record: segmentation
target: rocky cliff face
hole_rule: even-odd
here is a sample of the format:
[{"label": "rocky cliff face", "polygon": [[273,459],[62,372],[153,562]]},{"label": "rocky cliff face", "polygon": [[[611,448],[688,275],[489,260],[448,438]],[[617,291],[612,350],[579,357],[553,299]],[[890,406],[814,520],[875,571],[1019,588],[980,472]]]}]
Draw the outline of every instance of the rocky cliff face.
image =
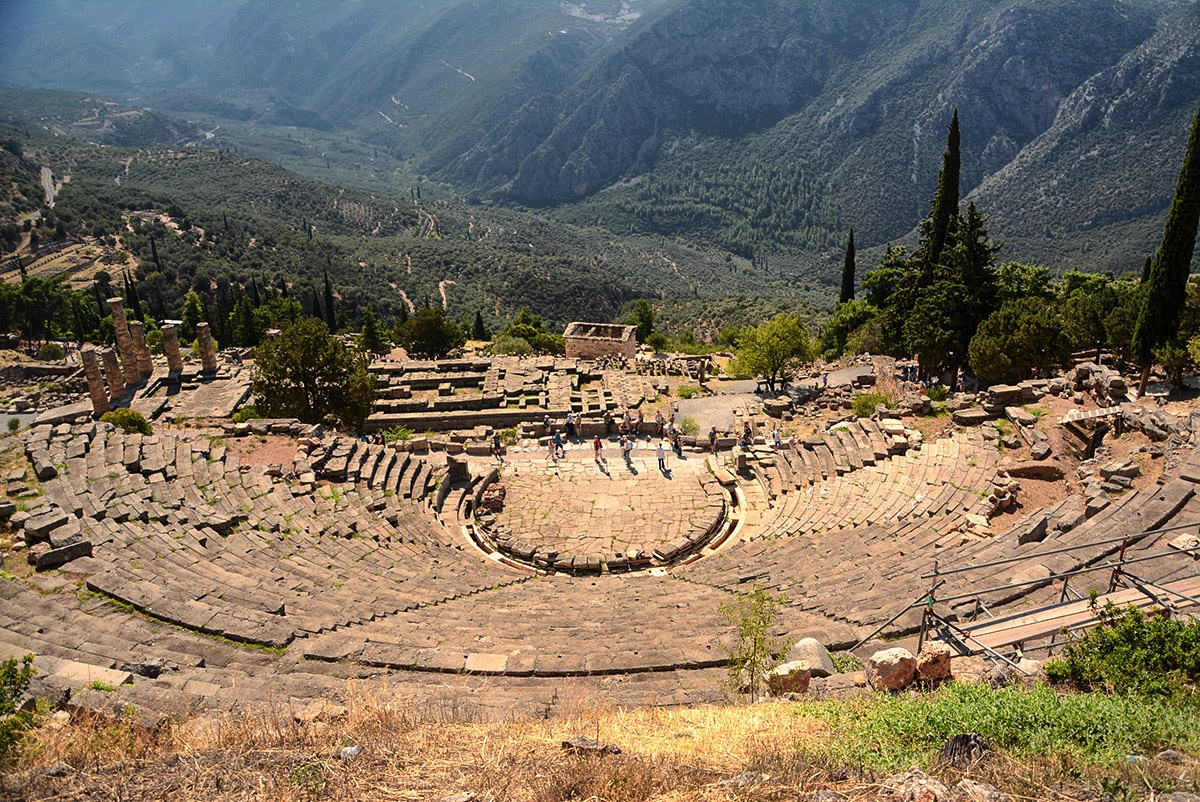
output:
[{"label": "rocky cliff face", "polygon": [[1152,37],[1107,68],[1085,79],[1059,104],[1053,122],[1011,160],[983,180],[972,197],[991,212],[994,225],[1006,231],[1011,245],[1032,260],[1065,253],[1074,266],[1119,270],[1137,269],[1158,243],[1164,214],[1171,200],[1191,121],[1200,98],[1200,6],[1194,5],[1163,17]]},{"label": "rocky cliff face", "polygon": [[[964,122],[964,188],[970,189],[1009,163],[1054,122],[1064,101],[1083,84],[1136,50],[1154,33],[1154,9],[1115,1],[1037,3],[876,1],[747,2],[743,0],[707,0],[679,5],[631,33],[627,41],[567,91],[537,98],[499,124],[444,170],[453,181],[498,186],[514,199],[541,204],[577,200],[647,166],[660,143],[669,135],[790,138],[828,175],[828,183],[849,217],[861,218],[868,234],[891,238],[906,230],[931,193],[950,112],[957,105]],[[856,201],[838,187],[860,187],[864,180],[897,199],[898,215],[870,220],[877,196],[873,191]]]}]

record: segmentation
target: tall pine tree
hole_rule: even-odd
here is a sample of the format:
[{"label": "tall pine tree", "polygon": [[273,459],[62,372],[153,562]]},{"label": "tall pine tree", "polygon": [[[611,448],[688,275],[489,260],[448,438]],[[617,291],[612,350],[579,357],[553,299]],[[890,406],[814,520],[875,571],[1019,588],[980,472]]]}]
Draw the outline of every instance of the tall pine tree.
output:
[{"label": "tall pine tree", "polygon": [[839,303],[844,303],[854,300],[855,292],[856,258],[853,227],[851,228],[846,249],[845,258],[841,280],[841,289]]},{"label": "tall pine tree", "polygon": [[938,264],[946,245],[952,219],[958,213],[961,160],[960,147],[960,133],[958,111],[956,106],[949,128],[947,143],[932,212],[932,228],[928,247],[927,260],[928,270],[932,271],[934,265]]},{"label": "tall pine tree", "polygon": [[1137,394],[1144,395],[1155,350],[1176,336],[1186,297],[1186,289],[1200,218],[1200,108],[1193,122],[1176,188],[1175,197],[1168,215],[1162,240],[1151,267],[1148,287],[1133,335],[1132,346],[1135,358],[1144,366]]}]

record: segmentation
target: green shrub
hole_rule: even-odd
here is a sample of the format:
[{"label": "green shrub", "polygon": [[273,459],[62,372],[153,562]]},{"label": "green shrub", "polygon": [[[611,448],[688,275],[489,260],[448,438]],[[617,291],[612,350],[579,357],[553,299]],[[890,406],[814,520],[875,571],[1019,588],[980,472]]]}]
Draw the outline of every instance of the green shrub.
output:
[{"label": "green shrub", "polygon": [[41,360],[59,360],[65,358],[65,351],[62,345],[54,342],[46,342],[40,346],[38,353],[37,358]]},{"label": "green shrub", "polygon": [[824,759],[838,765],[888,771],[929,763],[949,738],[963,732],[978,732],[1014,759],[1022,760],[1036,757],[1101,764],[1118,761],[1130,754],[1148,755],[1169,747],[1194,752],[1200,745],[1200,729],[1194,725],[1198,705],[1157,698],[1115,697],[1097,693],[1061,695],[1045,685],[1032,689],[1016,686],[1000,689],[965,683],[951,683],[932,693],[917,696],[877,694],[848,702],[820,702],[805,706],[806,712],[830,723],[831,737],[813,749]]},{"label": "green shrub", "polygon": [[20,420],[15,417],[10,417],[7,422],[7,428],[8,432],[13,433],[17,432],[20,427]]},{"label": "green shrub", "polygon": [[519,432],[516,426],[502,430],[500,433],[501,439],[501,443],[506,446],[511,446],[516,445],[519,439]]},{"label": "green shrub", "polygon": [[681,399],[688,399],[703,394],[704,390],[700,387],[685,385],[681,385],[676,392],[677,397]]},{"label": "green shrub", "polygon": [[400,442],[411,440],[415,432],[410,428],[402,425],[398,425],[384,430],[384,439],[386,443]]},{"label": "green shrub", "polygon": [[134,410],[122,408],[108,411],[101,418],[101,422],[108,422],[127,433],[138,433],[151,436],[153,430],[151,425],[142,414]]},{"label": "green shrub", "polygon": [[940,384],[929,386],[926,391],[926,396],[933,401],[944,402],[949,395],[949,389],[944,385]]},{"label": "green shrub", "polygon": [[681,433],[686,436],[694,436],[700,433],[700,427],[697,421],[691,416],[684,416],[678,424],[678,428]]},{"label": "green shrub", "polygon": [[13,657],[0,662],[0,764],[8,763],[12,757],[12,753],[23,732],[34,725],[34,716],[29,712],[17,712],[17,704],[23,696],[36,672],[32,665],[33,655],[27,655],[20,661]]},{"label": "green shrub", "polygon": [[645,344],[651,348],[656,352],[663,352],[667,350],[669,342],[666,336],[659,332],[653,332],[645,339]]},{"label": "green shrub", "polygon": [[1058,659],[1048,662],[1045,667],[1048,678],[1054,683],[1068,683],[1084,690],[1101,690],[1113,693],[1147,695],[1196,694],[1200,687],[1200,621],[1171,619],[1156,615],[1148,616],[1136,607],[1118,608],[1110,604],[1096,613],[1100,623],[1076,641],[1068,645]]},{"label": "green shrub", "polygon": [[253,405],[247,405],[235,412],[232,416],[233,423],[242,423],[253,419],[257,419],[261,417],[258,412],[257,408]]},{"label": "green shrub", "polygon": [[491,348],[491,352],[496,355],[528,356],[533,354],[533,349],[529,342],[524,339],[506,334],[500,334],[493,342]]},{"label": "green shrub", "polygon": [[876,406],[881,403],[891,407],[892,401],[888,395],[877,392],[861,392],[855,394],[852,404],[852,412],[858,417],[863,418],[867,418],[874,414]]},{"label": "green shrub", "polygon": [[863,668],[863,664],[860,658],[850,652],[839,652],[831,654],[831,659],[836,673],[849,673],[861,670]]}]

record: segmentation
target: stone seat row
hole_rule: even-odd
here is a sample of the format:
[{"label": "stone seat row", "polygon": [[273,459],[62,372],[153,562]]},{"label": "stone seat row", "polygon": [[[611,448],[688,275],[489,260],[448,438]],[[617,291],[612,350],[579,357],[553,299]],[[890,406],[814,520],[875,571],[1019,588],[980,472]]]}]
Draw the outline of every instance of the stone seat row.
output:
[{"label": "stone seat row", "polygon": [[[733,591],[752,579],[790,596],[792,605],[803,611],[817,611],[866,629],[881,624],[933,585],[932,580],[919,578],[939,565],[942,569],[966,565],[982,566],[956,575],[951,585],[957,592],[994,590],[982,597],[988,606],[1011,603],[1050,583],[1052,575],[1089,566],[1114,556],[1121,544],[1098,542],[1125,534],[1133,535],[1187,518],[1189,507],[1200,507],[1200,502],[1193,502],[1194,485],[1179,479],[1145,491],[1128,493],[1081,524],[1065,532],[1053,531],[1044,541],[1021,543],[1013,532],[982,538],[971,534],[970,522],[960,513],[941,514],[927,519],[918,518],[886,527],[864,526],[833,533],[785,536],[739,544],[696,564],[677,569],[679,576]],[[895,624],[897,632],[918,625],[919,613],[915,611]],[[974,615],[974,600],[957,602],[955,613]],[[1083,545],[1084,549],[1052,555],[1040,555],[1057,547]],[[1029,559],[998,565],[985,565],[997,560],[1025,556]],[[942,597],[955,593],[943,589]],[[1035,585],[1018,585],[1029,580]]]},{"label": "stone seat row", "polygon": [[[912,518],[923,518],[951,511],[985,515],[988,509],[985,490],[995,475],[996,451],[988,445],[972,443],[965,434],[926,445],[922,450],[884,460],[851,475],[831,474],[830,479],[817,479],[812,485],[797,480],[794,491],[785,494],[750,538],[763,538],[838,530],[865,525],[883,525]],[[770,462],[779,465],[792,453],[785,449]],[[787,482],[779,473],[772,479],[767,466],[769,484]]]},{"label": "stone seat row", "polygon": [[[402,483],[406,476],[422,496],[432,471],[426,462],[350,440],[347,460],[372,467],[357,487],[317,488],[301,482],[289,483],[267,471],[243,471],[238,457],[204,439],[133,437],[100,428],[62,436],[87,441],[86,455],[69,459],[66,472],[46,484],[46,499],[63,511],[61,525],[74,524],[94,545],[94,588],[168,620],[196,629],[248,641],[279,645],[298,635],[343,626],[417,605],[458,596],[503,580],[493,563],[457,552],[458,544],[421,508],[391,491],[369,486],[374,476]],[[174,467],[174,480],[165,478],[169,467]]]}]

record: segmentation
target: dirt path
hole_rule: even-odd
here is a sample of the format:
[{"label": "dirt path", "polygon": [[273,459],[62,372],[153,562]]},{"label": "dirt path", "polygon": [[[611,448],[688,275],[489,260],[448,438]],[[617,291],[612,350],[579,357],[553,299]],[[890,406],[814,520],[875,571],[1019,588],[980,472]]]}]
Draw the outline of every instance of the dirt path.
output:
[{"label": "dirt path", "polygon": [[439,291],[441,298],[442,306],[444,310],[448,308],[448,303],[445,289],[446,285],[454,285],[457,283],[452,280],[443,280],[439,282]]},{"label": "dirt path", "polygon": [[47,205],[50,209],[54,208],[57,189],[54,184],[52,171],[47,167],[41,167],[41,180],[45,195]]},{"label": "dirt path", "polygon": [[398,290],[399,294],[400,294],[402,299],[407,306],[409,310],[410,314],[415,313],[415,307],[412,301],[408,297],[404,290]]}]

